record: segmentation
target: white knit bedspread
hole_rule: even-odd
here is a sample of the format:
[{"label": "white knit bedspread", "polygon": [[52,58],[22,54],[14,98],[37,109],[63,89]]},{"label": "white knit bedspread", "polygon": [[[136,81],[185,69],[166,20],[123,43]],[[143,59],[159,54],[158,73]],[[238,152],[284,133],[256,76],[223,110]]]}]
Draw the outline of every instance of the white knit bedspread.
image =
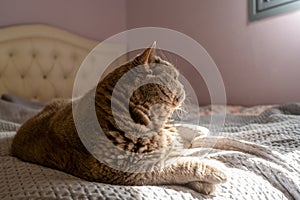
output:
[{"label": "white knit bedspread", "polygon": [[234,151],[215,151],[209,156],[222,162],[227,166],[228,181],[217,186],[216,191],[213,196],[206,196],[195,192],[183,186],[125,186],[111,185],[86,181],[59,171],[33,164],[21,161],[14,157],[10,156],[9,149],[18,124],[2,120],[0,120],[0,160],[0,199],[131,199],[172,199],[176,200],[183,199],[211,199],[215,200],[224,199],[247,199],[251,200],[260,199],[278,200],[285,199],[300,199],[300,104],[289,104],[269,109],[258,116],[228,116],[226,124],[223,130],[223,133],[233,138],[252,142],[269,147],[281,159],[277,162],[271,161],[252,155]]}]

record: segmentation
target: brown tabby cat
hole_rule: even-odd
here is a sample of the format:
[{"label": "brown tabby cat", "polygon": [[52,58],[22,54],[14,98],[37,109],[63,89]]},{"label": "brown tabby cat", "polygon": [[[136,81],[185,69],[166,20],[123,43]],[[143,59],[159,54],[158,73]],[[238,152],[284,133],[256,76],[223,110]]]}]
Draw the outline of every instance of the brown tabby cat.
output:
[{"label": "brown tabby cat", "polygon": [[[74,121],[72,102],[68,100],[55,101],[46,106],[41,112],[23,124],[14,139],[12,145],[12,154],[22,160],[61,170],[86,180],[112,184],[129,185],[154,185],[171,184],[184,185],[204,194],[209,194],[213,192],[216,184],[226,181],[226,175],[208,160],[200,160],[188,157],[180,158],[166,166],[152,166],[154,170],[146,170],[139,172],[138,168],[145,168],[150,166],[143,166],[145,159],[138,163],[138,167],[133,170],[123,170],[111,167],[112,163],[128,163],[129,157],[115,154],[108,143],[112,144],[124,153],[134,153],[140,157],[151,156],[151,152],[158,152],[161,159],[167,158],[174,149],[174,138],[166,124],[165,124],[172,113],[183,102],[185,95],[182,84],[178,80],[179,73],[174,66],[155,55],[155,44],[132,60],[116,69],[99,82],[96,88],[77,100],[80,110],[80,123],[84,125],[83,131],[95,138],[91,143],[94,150],[93,155],[87,150],[78,134]],[[138,66],[142,66],[135,73],[134,81],[122,84],[122,88],[116,91],[116,98],[112,100],[113,91],[117,83],[125,73]],[[98,140],[92,133],[94,129],[90,127],[91,111],[96,111],[98,121],[106,137],[99,136]],[[128,108],[128,101],[126,106],[123,93],[141,82],[141,80],[155,80],[162,84],[152,83],[144,84],[134,91],[129,100],[129,115],[124,114]],[[112,104],[117,108],[113,117]],[[153,161],[154,165],[158,163]]]}]

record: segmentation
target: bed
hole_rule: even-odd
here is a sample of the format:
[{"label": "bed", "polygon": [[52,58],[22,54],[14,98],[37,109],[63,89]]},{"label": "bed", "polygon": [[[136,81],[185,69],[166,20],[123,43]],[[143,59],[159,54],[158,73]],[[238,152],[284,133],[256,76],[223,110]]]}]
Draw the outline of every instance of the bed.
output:
[{"label": "bed", "polygon": [[[39,111],[45,103],[55,98],[70,98],[72,94],[72,87],[76,73],[86,55],[97,45],[98,41],[91,40],[63,30],[45,25],[20,25],[0,29],[0,94],[10,94],[2,96],[0,103],[0,199],[177,199],[300,199],[300,103],[294,103],[279,105],[258,106],[249,108],[238,106],[228,106],[225,127],[220,131],[225,135],[234,139],[246,141],[268,148],[275,159],[271,160],[238,151],[230,151],[212,150],[209,157],[220,161],[225,164],[228,177],[228,182],[217,186],[216,191],[213,195],[205,195],[197,193],[183,186],[166,185],[162,186],[127,186],[111,185],[86,181],[59,171],[22,161],[10,155],[10,146],[13,138],[19,126],[27,119]],[[218,109],[222,110],[222,106],[216,107],[206,106],[198,108],[200,112],[192,113],[185,123],[193,123],[201,114],[200,126],[208,126],[207,119],[212,115],[218,115]],[[122,48],[126,48],[126,44],[107,44],[106,52],[94,62],[100,63],[108,53],[118,55]],[[124,62],[121,59],[115,62]]]}]

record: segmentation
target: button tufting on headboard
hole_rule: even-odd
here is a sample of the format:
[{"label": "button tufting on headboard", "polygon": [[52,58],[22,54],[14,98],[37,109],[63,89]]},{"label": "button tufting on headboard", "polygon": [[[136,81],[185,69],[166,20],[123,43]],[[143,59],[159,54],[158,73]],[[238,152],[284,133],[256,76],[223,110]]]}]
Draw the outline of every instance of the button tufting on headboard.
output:
[{"label": "button tufting on headboard", "polygon": [[[11,93],[29,99],[33,99],[37,101],[48,101],[54,98],[70,98],[72,93],[72,88],[76,73],[82,62],[87,55],[99,42],[92,40],[52,27],[44,25],[25,25],[0,29],[0,94],[7,93]],[[117,53],[126,47],[123,45],[107,44],[107,52],[103,52],[103,56],[109,53]],[[97,59],[101,62],[105,57]],[[120,63],[124,61],[120,60]]]}]

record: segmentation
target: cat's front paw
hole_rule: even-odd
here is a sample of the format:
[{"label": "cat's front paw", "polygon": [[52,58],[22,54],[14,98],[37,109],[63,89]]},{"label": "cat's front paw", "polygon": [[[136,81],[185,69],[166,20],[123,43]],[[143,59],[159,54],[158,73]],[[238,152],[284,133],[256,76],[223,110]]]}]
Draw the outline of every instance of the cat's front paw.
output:
[{"label": "cat's front paw", "polygon": [[227,176],[223,169],[224,167],[225,166],[221,163],[217,161],[213,160],[203,160],[202,162],[198,163],[198,167],[199,167],[198,171],[198,175],[200,179],[199,181],[202,182],[216,184],[223,183],[227,181]]},{"label": "cat's front paw", "polygon": [[199,181],[192,181],[186,184],[186,186],[198,192],[203,194],[208,195],[212,194],[215,190],[216,188],[216,184],[218,184],[226,182],[227,178],[227,176],[224,170],[225,169],[223,164],[217,161],[213,160],[202,160],[201,162],[197,162],[195,169],[198,169],[197,170],[196,174],[195,174]]},{"label": "cat's front paw", "polygon": [[214,193],[216,186],[215,188],[215,184],[203,182],[189,182],[191,183],[187,183],[186,186],[191,189],[195,190],[195,191],[206,195],[210,195],[210,194]]}]

